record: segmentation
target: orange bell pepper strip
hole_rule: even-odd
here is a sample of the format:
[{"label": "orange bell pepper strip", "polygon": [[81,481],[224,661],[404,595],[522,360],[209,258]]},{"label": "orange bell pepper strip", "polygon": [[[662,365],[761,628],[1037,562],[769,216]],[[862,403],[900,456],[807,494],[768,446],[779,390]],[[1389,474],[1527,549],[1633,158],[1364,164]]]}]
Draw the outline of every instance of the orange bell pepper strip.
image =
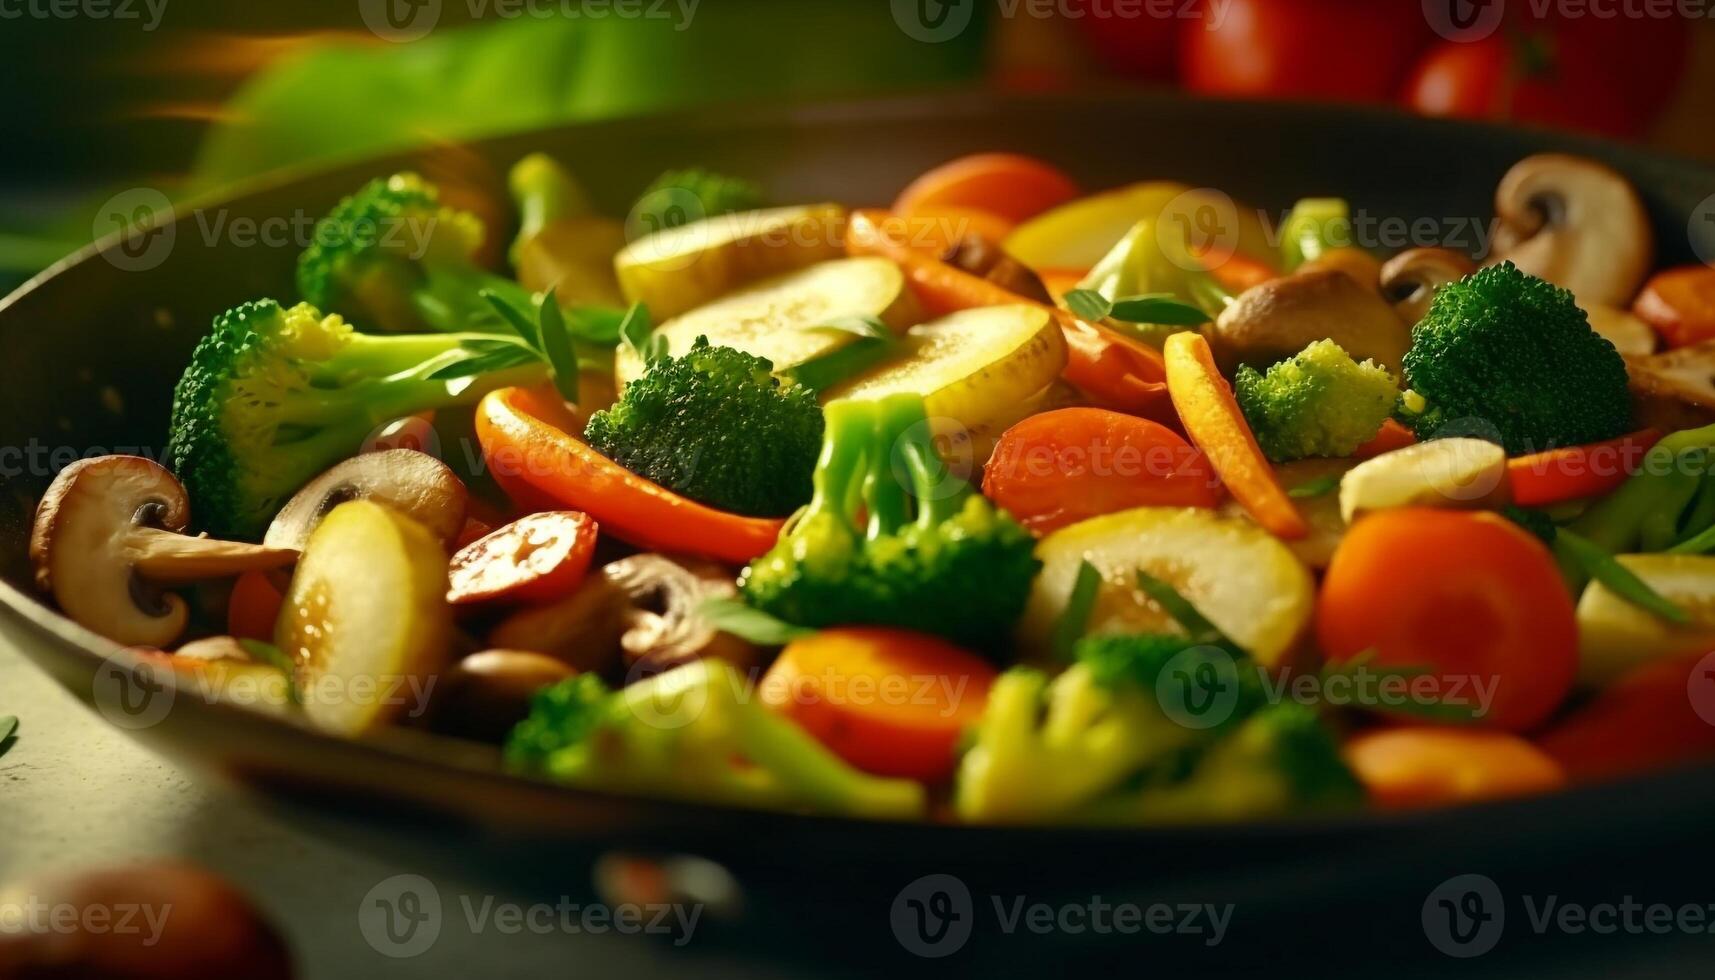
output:
[{"label": "orange bell pepper strip", "polygon": [[1353,456],[1358,459],[1368,459],[1411,446],[1417,442],[1415,434],[1406,426],[1394,419],[1384,420],[1382,427],[1374,437],[1354,451]]},{"label": "orange bell pepper strip", "polygon": [[1166,399],[1165,374],[1160,353],[1142,342],[1104,326],[1081,320],[1066,310],[1034,302],[989,281],[948,264],[914,246],[908,221],[874,209],[854,211],[848,223],[847,253],[856,256],[881,256],[899,264],[926,311],[935,317],[975,307],[1023,304],[1049,310],[1063,330],[1068,348],[1068,361],[1062,376],[1104,407],[1145,415],[1159,414]]},{"label": "orange bell pepper strip", "polygon": [[1652,428],[1598,443],[1557,449],[1513,459],[1508,462],[1508,476],[1513,503],[1523,507],[1540,507],[1602,495],[1614,491],[1640,467],[1646,454],[1663,435]]},{"label": "orange bell pepper strip", "polygon": [[476,433],[488,467],[504,485],[518,484],[565,507],[585,512],[605,530],[638,547],[703,557],[731,563],[745,563],[765,553],[775,544],[785,521],[734,515],[691,501],[623,468],[547,420],[565,412],[536,391],[509,387],[488,394],[479,404],[475,418]]},{"label": "orange bell pepper strip", "polygon": [[1216,368],[1208,342],[1200,333],[1181,332],[1169,335],[1164,348],[1167,384],[1171,399],[1193,443],[1202,451],[1231,494],[1263,528],[1283,539],[1297,539],[1308,535],[1308,525],[1278,480],[1234,398],[1230,385]]}]

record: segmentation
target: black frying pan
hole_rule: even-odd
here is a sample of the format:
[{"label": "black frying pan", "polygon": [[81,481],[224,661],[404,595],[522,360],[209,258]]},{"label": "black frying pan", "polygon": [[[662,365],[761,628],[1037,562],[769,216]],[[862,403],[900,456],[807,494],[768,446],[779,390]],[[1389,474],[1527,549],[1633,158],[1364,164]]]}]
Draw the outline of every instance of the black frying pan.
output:
[{"label": "black frying pan", "polygon": [[[841,893],[888,895],[926,868],[1025,890],[1096,883],[1143,889],[1191,881],[1242,893],[1265,907],[1294,904],[1317,885],[1358,890],[1442,873],[1441,858],[1456,854],[1461,866],[1516,866],[1538,855],[1592,848],[1611,859],[1622,846],[1657,848],[1694,840],[1715,816],[1715,769],[1676,771],[1548,797],[1404,817],[1373,815],[1237,827],[1127,830],[1007,829],[877,824],[618,798],[504,776],[489,752],[402,733],[357,744],[196,698],[183,698],[136,737],[183,762],[267,789],[349,805],[375,816],[433,815],[470,830],[500,865],[541,866],[544,840],[571,853],[619,844],[714,854],[754,882],[783,881],[836,868]],[[1047,157],[1095,189],[1153,177],[1215,187],[1276,216],[1300,196],[1340,195],[1374,218],[1433,219],[1450,237],[1490,217],[1493,188],[1506,168],[1526,154],[1553,148],[1595,156],[1631,176],[1648,203],[1664,264],[1695,260],[1693,242],[1715,255],[1715,222],[1691,227],[1695,210],[1715,189],[1715,170],[1623,147],[1568,136],[1424,120],[1378,112],[1277,104],[1211,103],[1164,96],[1129,95],[1043,98],[944,97],[807,109],[759,108],[574,126],[473,144],[459,159],[475,171],[498,174],[527,151],[544,150],[567,162],[616,214],[645,182],[666,167],[696,163],[760,179],[778,199],[886,203],[908,179],[935,163],[975,150],[1015,150]],[[10,447],[0,485],[0,627],[7,639],[87,702],[104,665],[129,663],[121,651],[42,606],[30,586],[26,552],[29,518],[64,451],[161,451],[173,380],[214,313],[260,295],[289,298],[297,242],[240,242],[236,229],[256,223],[311,220],[364,180],[419,161],[403,155],[309,176],[272,180],[187,213],[148,241],[110,239],[69,258],[0,303],[0,447]],[[812,909],[787,899],[794,922]],[[1665,870],[1685,864],[1648,855]]]}]

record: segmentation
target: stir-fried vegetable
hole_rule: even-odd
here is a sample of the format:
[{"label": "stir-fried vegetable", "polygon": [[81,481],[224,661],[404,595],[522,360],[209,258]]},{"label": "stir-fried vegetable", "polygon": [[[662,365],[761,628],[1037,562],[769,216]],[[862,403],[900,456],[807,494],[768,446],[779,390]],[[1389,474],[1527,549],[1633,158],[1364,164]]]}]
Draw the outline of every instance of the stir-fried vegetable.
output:
[{"label": "stir-fried vegetable", "polygon": [[1267,457],[1278,462],[1309,457],[1346,457],[1374,438],[1397,404],[1399,393],[1396,379],[1372,360],[1358,364],[1338,345],[1326,340],[1310,345],[1292,359],[1270,367],[1264,375],[1248,365],[1241,366],[1234,381],[1237,400]]}]

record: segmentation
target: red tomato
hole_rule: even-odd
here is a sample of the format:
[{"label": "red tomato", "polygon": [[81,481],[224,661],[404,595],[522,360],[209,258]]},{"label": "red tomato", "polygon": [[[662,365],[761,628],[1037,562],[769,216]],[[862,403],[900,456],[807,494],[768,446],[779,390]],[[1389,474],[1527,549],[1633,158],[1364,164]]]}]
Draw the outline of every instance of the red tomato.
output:
[{"label": "red tomato", "polygon": [[1456,699],[1485,712],[1472,719],[1487,727],[1515,731],[1529,730],[1547,719],[1568,695],[1577,667],[1578,633],[1573,603],[1552,555],[1536,538],[1496,514],[1425,508],[1384,510],[1357,520],[1333,556],[1317,603],[1317,635],[1328,662],[1335,665],[1373,652],[1373,667],[1425,670],[1438,681],[1430,695],[1450,703]]},{"label": "red tomato", "polygon": [[1645,111],[1614,82],[1609,50],[1584,33],[1537,28],[1522,35],[1505,30],[1482,40],[1466,43],[1448,41],[1434,47],[1420,62],[1404,89],[1404,101],[1413,109],[1429,115],[1529,123],[1615,135],[1636,135],[1653,117],[1654,110]]},{"label": "red tomato", "polygon": [[1175,0],[1170,11],[1158,14],[1145,7],[1133,11],[1103,0],[1074,0],[1068,15],[1084,34],[1087,42],[1099,61],[1109,70],[1129,77],[1166,81],[1173,77],[1178,59],[1178,38],[1182,19],[1175,15],[1184,5],[1183,0]]},{"label": "red tomato", "polygon": [[1193,91],[1220,95],[1372,102],[1391,99],[1412,59],[1432,37],[1419,0],[1229,0],[1219,3],[1201,2],[1197,18],[1186,20],[1180,33],[1183,82]]},{"label": "red tomato", "polygon": [[1537,741],[1548,754],[1558,760],[1575,780],[1598,779],[1635,773],[1715,756],[1715,676],[1710,675],[1715,659],[1705,653],[1652,662],[1634,669],[1542,735]]},{"label": "red tomato", "polygon": [[597,523],[582,512],[552,511],[529,515],[475,541],[458,552],[450,562],[448,602],[459,604],[496,600],[535,602],[555,600],[574,592],[583,581],[591,561],[598,534]]}]

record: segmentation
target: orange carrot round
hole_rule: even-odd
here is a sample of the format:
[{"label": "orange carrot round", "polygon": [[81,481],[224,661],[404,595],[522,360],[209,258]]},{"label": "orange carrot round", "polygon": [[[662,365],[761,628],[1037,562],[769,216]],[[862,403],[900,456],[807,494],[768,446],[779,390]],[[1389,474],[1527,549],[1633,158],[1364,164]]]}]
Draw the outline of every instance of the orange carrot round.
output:
[{"label": "orange carrot round", "polygon": [[1042,535],[1088,518],[1141,506],[1182,506],[1211,508],[1219,504],[1218,482],[1203,455],[1174,432],[1159,423],[1103,409],[1067,408],[1034,415],[1003,433],[984,472],[983,493],[1035,534]]},{"label": "orange carrot round", "polygon": [[1512,459],[1508,463],[1508,477],[1512,501],[1522,507],[1539,507],[1603,495],[1618,488],[1640,467],[1646,453],[1663,436],[1658,430],[1646,429],[1636,433],[1599,443],[1561,448]]},{"label": "orange carrot round", "polygon": [[272,643],[275,633],[275,627],[284,599],[283,589],[275,581],[274,572],[249,571],[242,574],[235,580],[228,602],[227,633],[234,637]]},{"label": "orange carrot round", "polygon": [[1565,784],[1565,775],[1556,761],[1524,738],[1503,732],[1432,727],[1401,727],[1372,730],[1355,736],[1343,748],[1344,758],[1368,793],[1372,803],[1382,809],[1409,809],[1459,804],[1487,799],[1550,792]]},{"label": "orange carrot round", "polygon": [[518,486],[565,507],[586,513],[612,534],[638,547],[744,564],[771,549],[785,522],[736,515],[711,508],[678,495],[621,467],[573,436],[543,419],[566,414],[563,405],[533,389],[507,388],[490,393],[478,405],[475,430],[488,468],[504,486]]},{"label": "orange carrot round", "polygon": [[909,216],[923,209],[953,207],[977,209],[991,213],[1013,223],[1021,222],[1079,196],[1078,185],[1062,171],[1038,159],[1011,153],[981,153],[957,159],[927,171],[908,185],[895,202],[893,209],[896,213]]},{"label": "orange carrot round", "polygon": [[1377,668],[1420,669],[1433,679],[1437,699],[1472,708],[1472,721],[1490,728],[1524,732],[1542,723],[1561,705],[1572,685],[1577,665],[1578,636],[1573,604],[1552,555],[1541,542],[1511,522],[1495,514],[1426,508],[1384,510],[1357,520],[1336,551],[1324,579],[1317,610],[1317,634],[1328,663],[1339,664],[1363,655]]},{"label": "orange carrot round", "polygon": [[950,778],[956,764],[956,748],[964,730],[980,719],[996,671],[988,661],[941,639],[907,631],[878,628],[828,629],[786,646],[761,684],[762,703],[790,718],[854,767],[879,775],[937,782]]},{"label": "orange carrot round", "polygon": [[1297,539],[1308,535],[1308,525],[1279,482],[1243,416],[1230,387],[1216,368],[1208,342],[1198,333],[1179,332],[1168,337],[1164,350],[1168,392],[1190,438],[1200,448],[1231,494],[1261,526],[1282,539]]}]

